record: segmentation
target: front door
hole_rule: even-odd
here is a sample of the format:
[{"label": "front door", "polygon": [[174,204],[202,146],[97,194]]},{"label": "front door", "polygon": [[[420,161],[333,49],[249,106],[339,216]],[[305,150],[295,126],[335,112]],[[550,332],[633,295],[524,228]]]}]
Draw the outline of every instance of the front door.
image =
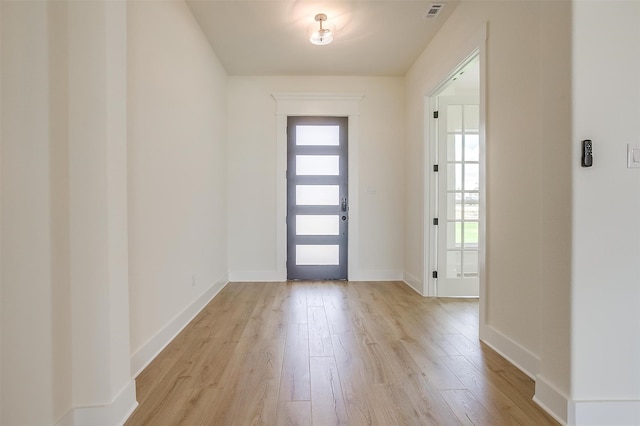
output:
[{"label": "front door", "polygon": [[287,130],[288,155],[287,178],[287,279],[292,280],[347,280],[348,208],[348,192],[347,129],[348,117],[288,117]]}]

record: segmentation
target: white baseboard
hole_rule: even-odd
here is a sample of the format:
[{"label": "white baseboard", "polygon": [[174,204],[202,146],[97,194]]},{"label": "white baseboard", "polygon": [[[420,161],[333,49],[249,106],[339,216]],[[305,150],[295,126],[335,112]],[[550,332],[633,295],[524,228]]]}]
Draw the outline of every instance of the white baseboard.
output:
[{"label": "white baseboard", "polygon": [[[229,274],[229,282],[279,282],[286,281],[286,276],[282,276],[282,272],[271,270],[263,271],[231,271]],[[349,274],[349,281],[403,281],[403,275],[401,271],[391,270],[359,270]]]},{"label": "white baseboard", "polygon": [[191,321],[226,285],[229,281],[227,276],[225,275],[196,299],[184,310],[159,331],[131,356],[131,369],[133,377],[137,377],[140,373]]},{"label": "white baseboard", "polygon": [[569,398],[565,393],[560,391],[543,376],[538,374],[535,380],[535,394],[533,398],[533,401],[546,411],[550,415],[563,425],[567,425],[568,417]]},{"label": "white baseboard", "polygon": [[534,380],[539,372],[540,361],[539,357],[491,326],[486,324],[480,324],[480,339],[506,359]]},{"label": "white baseboard", "polygon": [[111,403],[104,405],[81,407],[74,407],[56,423],[56,426],[82,426],[86,425],[99,426],[122,426],[138,405],[136,399],[136,389],[134,380],[130,380],[114,399]]},{"label": "white baseboard", "polygon": [[262,271],[229,271],[229,282],[279,282],[286,281],[286,276],[282,276],[281,272],[274,270],[266,270]]},{"label": "white baseboard", "polygon": [[423,297],[427,297],[427,296],[421,293],[415,288],[409,284],[406,280],[402,280],[402,281],[407,287],[415,292],[419,295]]},{"label": "white baseboard", "polygon": [[69,411],[55,423],[55,426],[74,426],[74,411],[73,409]]},{"label": "white baseboard", "polygon": [[615,400],[608,401],[600,400],[598,401],[570,401],[568,409],[568,424],[571,426],[599,426],[603,425],[612,426],[635,426],[640,425],[640,400],[621,401]]},{"label": "white baseboard", "polygon": [[423,296],[425,296],[425,295],[422,290],[423,286],[422,280],[421,280],[417,278],[411,274],[406,272],[404,272],[402,280],[410,287],[416,291],[418,293]]}]

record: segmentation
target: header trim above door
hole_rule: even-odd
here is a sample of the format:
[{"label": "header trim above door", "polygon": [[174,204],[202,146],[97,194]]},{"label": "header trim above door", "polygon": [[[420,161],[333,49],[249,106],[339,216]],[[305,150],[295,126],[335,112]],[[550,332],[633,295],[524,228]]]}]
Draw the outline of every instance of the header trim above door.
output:
[{"label": "header trim above door", "polygon": [[276,110],[276,115],[313,115],[336,116],[360,116],[359,106],[360,102],[364,97],[364,94],[353,93],[275,93],[271,95],[277,101]]},{"label": "header trim above door", "polygon": [[348,131],[349,157],[348,162],[349,176],[348,180],[349,194],[349,233],[348,262],[348,280],[355,281],[366,278],[361,276],[359,266],[359,205],[358,198],[359,176],[358,153],[360,103],[365,95],[358,93],[317,93],[301,92],[299,93],[273,93],[272,96],[276,103],[277,135],[277,155],[276,174],[277,178],[276,193],[276,272],[274,277],[276,281],[283,281],[287,279],[286,258],[286,246],[287,228],[286,222],[287,206],[287,182],[286,178],[287,162],[287,116],[337,116],[348,117]]}]

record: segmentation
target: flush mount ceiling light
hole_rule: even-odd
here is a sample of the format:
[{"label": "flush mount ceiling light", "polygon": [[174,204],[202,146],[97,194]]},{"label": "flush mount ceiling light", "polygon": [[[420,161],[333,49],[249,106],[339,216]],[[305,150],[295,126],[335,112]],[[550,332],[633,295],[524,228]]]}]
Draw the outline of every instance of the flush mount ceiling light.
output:
[{"label": "flush mount ceiling light", "polygon": [[[327,23],[327,16],[324,14],[317,14],[315,17],[315,21],[319,23],[319,28],[312,24],[309,28],[309,40],[312,44],[317,45],[327,45],[333,41],[333,35],[335,31],[335,27],[333,24]],[[323,27],[323,22],[325,24]]]}]

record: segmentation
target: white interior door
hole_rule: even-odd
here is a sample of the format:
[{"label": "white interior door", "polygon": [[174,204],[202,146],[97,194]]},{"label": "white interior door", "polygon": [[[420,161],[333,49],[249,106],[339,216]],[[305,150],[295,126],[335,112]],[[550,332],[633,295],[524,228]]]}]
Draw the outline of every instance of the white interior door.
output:
[{"label": "white interior door", "polygon": [[479,102],[478,97],[438,96],[438,156],[437,190],[438,194],[437,231],[437,296],[442,297],[479,297],[479,266],[480,180],[480,151]]}]

